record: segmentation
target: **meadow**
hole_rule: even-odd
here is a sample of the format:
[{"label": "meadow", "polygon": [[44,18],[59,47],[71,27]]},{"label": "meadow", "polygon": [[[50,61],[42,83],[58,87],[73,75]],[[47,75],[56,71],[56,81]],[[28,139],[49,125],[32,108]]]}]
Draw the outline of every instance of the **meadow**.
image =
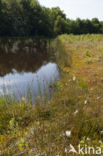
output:
[{"label": "meadow", "polygon": [[36,98],[35,105],[32,105],[24,99],[20,99],[16,101],[12,98],[13,99],[4,98],[0,98],[0,155],[7,156],[20,156],[18,155],[27,156],[63,156],[72,155],[72,153],[68,153],[69,147],[71,143],[77,150],[78,144],[92,146],[90,145],[97,146],[103,148],[103,35],[68,35],[64,34],[57,37],[52,43],[52,49],[55,54],[56,60],[59,67],[61,71],[61,80],[54,85],[55,89],[55,95],[51,99],[43,101],[40,97]]}]

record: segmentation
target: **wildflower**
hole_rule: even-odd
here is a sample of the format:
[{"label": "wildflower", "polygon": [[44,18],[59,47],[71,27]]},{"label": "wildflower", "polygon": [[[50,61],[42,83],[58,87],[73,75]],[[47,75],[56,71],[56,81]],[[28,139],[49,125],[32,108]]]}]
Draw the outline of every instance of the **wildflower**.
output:
[{"label": "wildflower", "polygon": [[71,135],[71,131],[66,131],[65,133],[67,137],[70,137]]},{"label": "wildflower", "polygon": [[66,86],[69,84],[65,83]]},{"label": "wildflower", "polygon": [[99,97],[97,97],[97,100],[101,98]]},{"label": "wildflower", "polygon": [[92,139],[88,138],[87,137],[87,141],[90,141]]},{"label": "wildflower", "polygon": [[25,97],[22,97],[23,102],[25,99]]},{"label": "wildflower", "polygon": [[84,102],[85,106],[88,102],[86,99]]},{"label": "wildflower", "polygon": [[99,139],[99,143],[102,144],[102,141],[100,140]]},{"label": "wildflower", "polygon": [[68,149],[66,147],[65,149],[65,153],[68,153]]},{"label": "wildflower", "polygon": [[77,80],[76,79],[75,75],[73,78],[73,81]]},{"label": "wildflower", "polygon": [[77,109],[74,113],[74,115],[77,115],[78,114],[78,110]]},{"label": "wildflower", "polygon": [[24,102],[26,102],[26,98],[24,96],[20,99]]},{"label": "wildflower", "polygon": [[62,137],[65,136],[65,133],[63,133],[59,135]]},{"label": "wildflower", "polygon": [[103,135],[103,131],[101,131],[100,134]]}]

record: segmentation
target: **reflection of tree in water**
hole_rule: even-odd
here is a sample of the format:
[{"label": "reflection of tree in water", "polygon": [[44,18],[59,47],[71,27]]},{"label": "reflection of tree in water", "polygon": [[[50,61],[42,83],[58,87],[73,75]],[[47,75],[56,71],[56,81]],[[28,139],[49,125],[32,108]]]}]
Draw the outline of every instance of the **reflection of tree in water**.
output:
[{"label": "reflection of tree in water", "polygon": [[47,41],[45,40],[42,41],[38,40],[37,41],[31,40],[21,40],[23,41],[15,40],[17,41],[9,40],[1,40],[0,43],[0,76],[3,76],[9,73],[12,73],[13,68],[19,72],[23,72],[21,71],[28,72],[34,72],[42,65],[44,61],[48,61],[49,58],[47,54]]}]

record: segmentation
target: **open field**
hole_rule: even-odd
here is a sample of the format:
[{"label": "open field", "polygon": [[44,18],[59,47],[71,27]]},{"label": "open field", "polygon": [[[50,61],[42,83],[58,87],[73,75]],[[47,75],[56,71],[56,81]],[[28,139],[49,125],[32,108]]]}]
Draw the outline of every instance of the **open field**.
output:
[{"label": "open field", "polygon": [[69,146],[71,143],[77,150],[77,145],[80,144],[84,145],[85,144],[90,145],[103,147],[103,35],[82,35],[78,36],[68,35],[61,35],[54,41],[56,52],[55,50],[57,62],[61,70],[62,79],[55,86],[56,91],[55,96],[48,101],[46,99],[43,103],[40,97],[37,98],[35,106],[32,106],[23,99],[19,100],[14,106],[15,100],[13,99],[10,100],[6,99],[0,99],[0,155],[6,156],[20,156],[18,155],[26,156],[31,155],[36,156],[63,156],[72,155],[72,153],[68,154]]}]

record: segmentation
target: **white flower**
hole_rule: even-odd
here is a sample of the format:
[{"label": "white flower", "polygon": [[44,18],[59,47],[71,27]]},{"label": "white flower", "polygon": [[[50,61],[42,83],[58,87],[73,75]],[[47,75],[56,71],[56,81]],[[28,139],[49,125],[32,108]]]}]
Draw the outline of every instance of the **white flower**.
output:
[{"label": "white flower", "polygon": [[66,147],[64,151],[66,152],[64,153],[68,153],[68,149]]},{"label": "white flower", "polygon": [[103,131],[101,131],[100,134],[103,135]]},{"label": "white flower", "polygon": [[102,144],[102,141],[100,140],[99,139],[99,143]]},{"label": "white flower", "polygon": [[86,99],[84,102],[85,106],[88,102]]},{"label": "white flower", "polygon": [[74,113],[74,115],[77,115],[79,111],[77,109]]},{"label": "white flower", "polygon": [[68,84],[69,83],[65,83],[66,87]]},{"label": "white flower", "polygon": [[63,133],[59,135],[62,137],[65,136],[65,133]]},{"label": "white flower", "polygon": [[90,141],[92,139],[88,138],[87,137],[87,141]]},{"label": "white flower", "polygon": [[26,102],[26,98],[24,96],[20,99],[24,102]]},{"label": "white flower", "polygon": [[76,79],[75,75],[73,78],[73,81],[77,80]]},{"label": "white flower", "polygon": [[71,135],[71,131],[66,131],[65,133],[67,137],[70,137]]}]

